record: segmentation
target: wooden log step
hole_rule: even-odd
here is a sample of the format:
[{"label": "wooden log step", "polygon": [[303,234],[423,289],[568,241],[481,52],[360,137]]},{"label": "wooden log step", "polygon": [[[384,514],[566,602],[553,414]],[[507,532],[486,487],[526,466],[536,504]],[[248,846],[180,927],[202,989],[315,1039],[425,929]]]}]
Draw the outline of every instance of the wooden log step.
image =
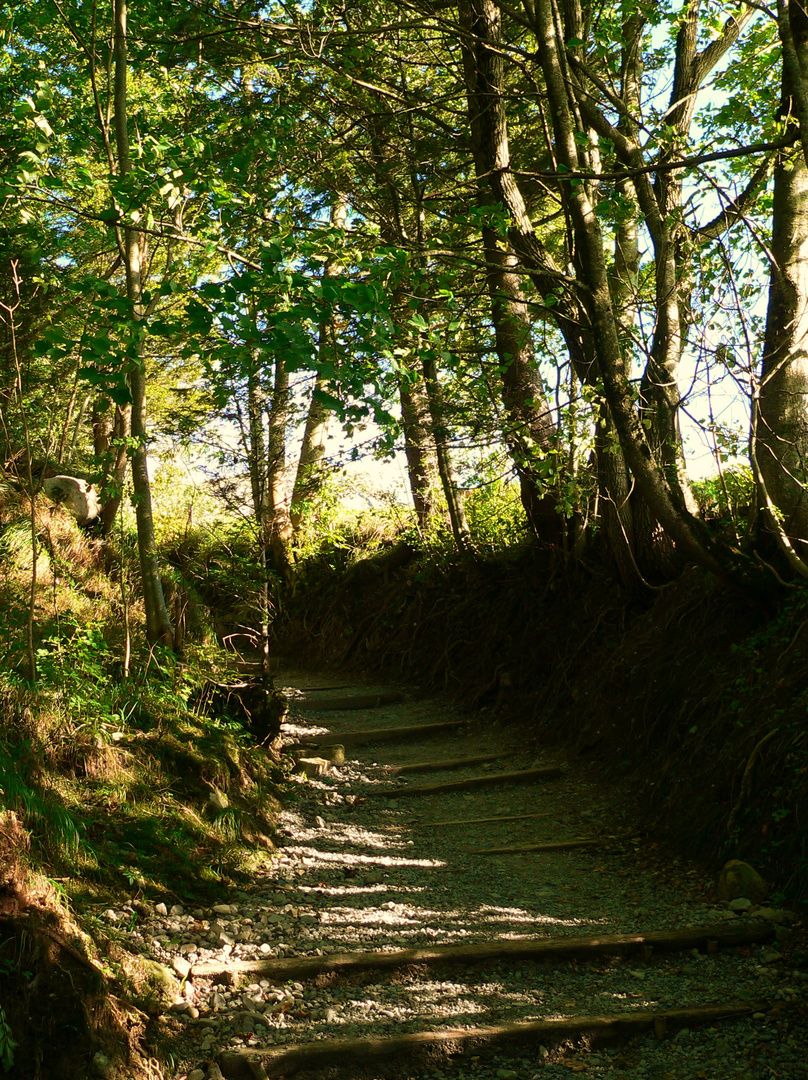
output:
[{"label": "wooden log step", "polygon": [[564,768],[557,766],[544,766],[514,772],[482,775],[459,780],[415,787],[372,789],[365,794],[369,796],[398,798],[469,790],[490,786],[526,783],[538,780],[555,778],[563,774]]},{"label": "wooden log step", "polygon": [[400,703],[403,699],[403,693],[390,691],[368,694],[329,698],[308,697],[305,693],[301,698],[295,699],[295,704],[310,711],[349,711],[378,708],[388,704]]},{"label": "wooden log step", "polygon": [[620,934],[558,938],[530,938],[461,945],[437,945],[402,950],[335,953],[324,956],[312,956],[225,963],[205,962],[194,964],[192,971],[194,977],[219,978],[226,975],[261,976],[277,983],[290,979],[313,978],[326,973],[351,974],[360,970],[386,970],[417,965],[496,963],[501,961],[588,958],[605,955],[628,955],[638,952],[645,954],[650,950],[674,951],[708,947],[708,943],[730,946],[760,942],[771,938],[776,930],[772,924],[761,920],[752,922],[721,924],[636,934]]},{"label": "wooden log step", "polygon": [[427,724],[333,733],[306,736],[299,741],[305,745],[327,745],[339,743],[344,746],[401,741],[418,740],[453,729],[465,726],[465,721],[444,721]]},{"label": "wooden log step", "polygon": [[438,760],[396,766],[392,766],[389,770],[390,775],[401,775],[424,772],[450,770],[496,761],[513,755],[509,753],[497,753],[478,755],[469,757]]},{"label": "wooden log step", "polygon": [[[352,684],[336,684],[332,685],[314,686],[299,687],[301,686],[291,687],[287,688],[302,696],[312,693],[350,689]],[[297,700],[295,697],[293,700]]]},{"label": "wooden log step", "polygon": [[219,1056],[219,1065],[226,1080],[251,1080],[292,1075],[303,1069],[314,1070],[330,1066],[362,1066],[374,1060],[416,1054],[420,1051],[442,1049],[454,1052],[462,1052],[503,1043],[556,1044],[566,1039],[588,1037],[595,1043],[605,1043],[651,1030],[661,1039],[670,1031],[735,1019],[769,1009],[768,1002],[728,1001],[723,1003],[675,1009],[641,1009],[610,1014],[500,1024],[473,1028],[454,1028],[389,1037],[330,1040],[274,1048],[225,1051]]},{"label": "wooden log step", "polygon": [[478,855],[495,855],[534,852],[553,852],[594,846],[601,842],[601,838],[594,837],[590,838],[583,838],[552,842],[536,843],[480,849],[476,851]]},{"label": "wooden log step", "polygon": [[495,824],[501,822],[506,823],[510,822],[554,816],[554,811],[542,811],[511,815],[499,815],[468,819],[456,819],[432,822],[416,819],[408,820],[403,824],[417,824],[421,827],[433,828],[485,824]]}]

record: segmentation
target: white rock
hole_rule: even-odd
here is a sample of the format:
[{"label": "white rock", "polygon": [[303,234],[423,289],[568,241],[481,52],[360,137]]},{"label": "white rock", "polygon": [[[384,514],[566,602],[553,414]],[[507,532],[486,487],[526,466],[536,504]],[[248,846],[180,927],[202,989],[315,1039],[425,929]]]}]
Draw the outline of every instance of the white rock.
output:
[{"label": "white rock", "polygon": [[60,475],[43,480],[42,490],[51,501],[63,505],[75,517],[79,524],[86,525],[97,518],[100,508],[97,492],[94,487],[85,480],[74,477]]},{"label": "white rock", "polygon": [[184,915],[184,909],[181,905],[172,905],[169,914],[173,916],[180,916]]},{"label": "white rock", "polygon": [[192,966],[188,960],[181,956],[174,956],[171,961],[174,971],[178,974],[181,979],[185,979],[191,972]]}]

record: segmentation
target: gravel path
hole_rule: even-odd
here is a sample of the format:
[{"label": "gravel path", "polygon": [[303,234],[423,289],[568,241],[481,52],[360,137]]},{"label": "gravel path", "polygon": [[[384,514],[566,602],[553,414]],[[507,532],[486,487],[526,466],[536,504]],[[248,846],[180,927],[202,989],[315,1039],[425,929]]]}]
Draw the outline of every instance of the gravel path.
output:
[{"label": "gravel path", "polygon": [[[807,964],[794,959],[799,933],[791,914],[767,907],[738,913],[709,898],[712,891],[700,872],[651,850],[631,831],[630,797],[618,799],[586,768],[527,746],[514,728],[499,728],[489,719],[419,741],[347,747],[345,764],[320,777],[296,776],[293,797],[282,817],[283,845],[248,890],[225,896],[213,909],[188,911],[159,905],[131,931],[132,945],[186,976],[182,995],[162,1021],[177,1047],[178,1078],[216,1080],[219,1052],[343,1038],[378,1037],[421,1031],[649,1009],[678,1008],[734,1000],[767,1001],[770,1005],[739,1021],[593,1048],[582,1040],[418,1060],[407,1067],[384,1061],[361,1071],[368,1080],[384,1080],[400,1073],[438,1080],[548,1080],[581,1071],[594,1080],[791,1080],[808,1076]],[[775,928],[771,941],[709,953],[694,951],[661,955],[542,961],[511,960],[479,965],[426,967],[275,983],[257,973],[237,979],[227,970],[215,981],[193,974],[195,965],[371,950],[393,950],[427,945],[641,932],[699,925],[761,921]],[[461,718],[443,701],[418,699],[364,711],[317,712],[300,705],[299,692],[326,680],[287,672],[292,708],[284,734],[290,741],[318,731],[339,733]],[[404,792],[417,786],[530,768],[535,765],[564,765],[561,778],[412,797]],[[390,767],[495,753],[508,756],[460,770],[393,776]],[[597,838],[593,847],[575,850],[484,855],[485,848],[583,838]],[[530,819],[447,825],[441,823],[528,814]],[[299,1075],[358,1075],[355,1069]],[[401,789],[393,798],[376,796],[391,785]],[[361,686],[328,693],[358,694]]]}]

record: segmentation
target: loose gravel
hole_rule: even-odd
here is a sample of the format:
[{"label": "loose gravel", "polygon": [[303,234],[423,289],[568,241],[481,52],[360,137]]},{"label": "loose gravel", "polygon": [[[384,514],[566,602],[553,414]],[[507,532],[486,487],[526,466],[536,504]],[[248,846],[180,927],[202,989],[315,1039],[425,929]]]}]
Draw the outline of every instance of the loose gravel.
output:
[{"label": "loose gravel", "polygon": [[[808,1076],[807,963],[796,948],[801,928],[790,911],[718,903],[703,872],[661,855],[634,831],[627,792],[612,793],[602,777],[552,752],[529,750],[514,729],[499,727],[489,719],[421,742],[349,748],[346,763],[321,777],[295,776],[294,793],[281,819],[282,845],[247,890],[235,892],[208,910],[157,903],[144,919],[130,907],[105,913],[111,930],[143,954],[172,968],[182,981],[176,1002],[161,1020],[185,1066],[174,1075],[191,1080],[219,1077],[215,1060],[220,1051],[518,1021],[764,999],[772,1006],[740,1021],[663,1038],[641,1037],[615,1046],[551,1045],[440,1058],[404,1070],[424,1080],[550,1080],[580,1071],[597,1080],[795,1080]],[[775,925],[777,935],[767,944],[700,952],[566,962],[523,961],[325,977],[276,985],[266,978],[208,980],[193,976],[194,965],[442,944],[646,931],[762,918]],[[292,708],[284,733],[289,741],[317,732],[383,728],[453,718],[453,707],[442,701],[418,699],[369,711],[317,713],[289,688]],[[406,789],[429,783],[528,768],[534,765],[566,765],[561,779],[410,798]],[[503,751],[510,757],[457,771],[394,777],[390,766]],[[490,847],[581,838],[597,836],[594,848],[546,853],[480,854]],[[529,819],[444,826],[440,822],[523,814],[542,814]],[[404,1067],[382,1062],[362,1072],[370,1080],[387,1080]],[[373,792],[393,786],[401,790],[393,798],[376,798]],[[288,681],[303,690],[313,677],[300,674]]]}]

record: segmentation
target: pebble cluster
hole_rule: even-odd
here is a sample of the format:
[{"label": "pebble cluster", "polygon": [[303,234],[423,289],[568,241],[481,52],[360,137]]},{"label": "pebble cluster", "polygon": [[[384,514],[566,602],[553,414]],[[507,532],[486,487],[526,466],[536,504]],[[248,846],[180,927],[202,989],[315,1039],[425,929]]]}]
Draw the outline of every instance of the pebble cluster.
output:
[{"label": "pebble cluster", "polygon": [[[515,742],[508,730],[475,730],[423,744],[378,746],[355,751],[358,757],[320,777],[300,777],[281,823],[285,841],[248,890],[232,894],[208,910],[160,902],[147,911],[130,907],[105,912],[112,934],[126,937],[129,948],[167,966],[176,976],[176,999],[162,1021],[172,1033],[185,1080],[218,1080],[220,1051],[372,1036],[639,1009],[668,1009],[738,999],[767,1004],[742,1020],[713,1028],[683,1029],[662,1039],[644,1036],[615,1046],[540,1045],[446,1058],[411,1067],[409,1075],[432,1080],[549,1080],[579,1071],[596,1080],[799,1080],[806,1072],[808,965],[792,957],[799,934],[793,914],[742,898],[720,905],[699,873],[672,860],[666,871],[647,855],[610,791],[577,769],[544,784],[410,798],[404,791],[422,782],[527,767],[520,747],[511,744],[514,758],[461,772],[393,780],[388,765],[474,754]],[[587,961],[538,963],[524,961],[375,973],[337,979],[276,982],[258,972],[237,979],[228,969],[233,962],[529,937],[634,932],[752,919],[764,921],[775,930],[769,942],[738,949]],[[597,834],[594,849],[485,856],[486,847],[567,838]],[[436,703],[421,701],[374,711],[372,727],[424,722],[435,717]],[[516,821],[443,826],[446,820],[466,821],[531,812],[537,817]],[[362,714],[328,714],[337,732],[362,727]],[[383,1063],[361,1073],[372,1080],[388,1080],[401,1067]],[[221,966],[216,978],[200,978],[194,970],[206,962]],[[376,798],[374,792],[394,785],[402,788],[395,798]]]}]

